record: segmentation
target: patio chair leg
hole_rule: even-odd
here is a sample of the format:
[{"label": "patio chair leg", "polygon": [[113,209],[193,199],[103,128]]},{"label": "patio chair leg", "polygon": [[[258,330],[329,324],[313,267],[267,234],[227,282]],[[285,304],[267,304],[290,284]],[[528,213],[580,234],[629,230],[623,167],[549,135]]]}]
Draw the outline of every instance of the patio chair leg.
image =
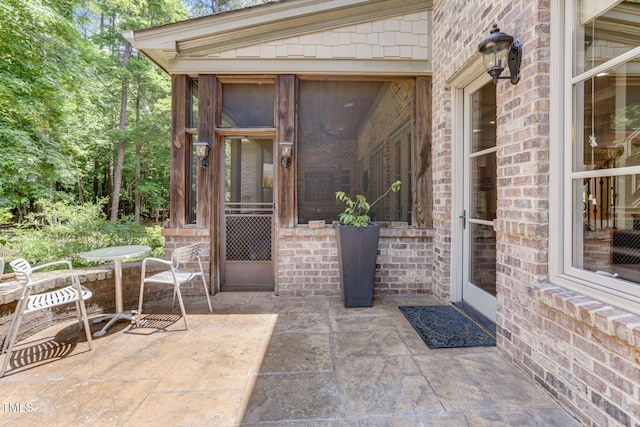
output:
[{"label": "patio chair leg", "polygon": [[187,318],[185,309],[179,286],[175,286],[174,288],[175,290],[173,295],[177,294],[178,300],[182,314],[185,324],[187,331],[189,328],[189,324]]},{"label": "patio chair leg", "polygon": [[22,298],[18,301],[17,306],[13,316],[3,344],[2,350],[0,354],[4,354],[10,348],[8,348],[11,336],[14,330],[16,331],[16,335],[24,312],[25,307],[24,307],[27,303],[27,298]]},{"label": "patio chair leg", "polygon": [[1,379],[4,375],[8,366],[17,335],[18,330],[23,316],[21,312],[17,312],[11,325],[12,329],[10,329],[5,339],[5,344],[3,348],[4,357],[2,365],[0,369],[0,377]]},{"label": "patio chair leg", "polygon": [[138,310],[136,314],[136,322],[138,327],[142,326],[141,325],[142,315],[143,300],[144,292],[144,276],[143,274],[140,286],[140,292],[139,299]]},{"label": "patio chair leg", "polygon": [[207,284],[205,278],[204,280],[204,276],[202,279],[204,288],[205,294],[206,295],[209,309],[210,312],[212,312],[212,306],[211,304],[209,292],[207,288]]},{"label": "patio chair leg", "polygon": [[174,290],[172,304],[172,308],[175,308],[176,294],[176,292],[180,292],[179,291],[177,286],[174,286]]},{"label": "patio chair leg", "polygon": [[84,329],[88,344],[90,350],[93,350],[93,342],[91,334],[90,325],[89,327],[88,317],[85,304],[83,303],[79,303],[79,308],[77,312],[78,314],[80,324],[82,329]]}]

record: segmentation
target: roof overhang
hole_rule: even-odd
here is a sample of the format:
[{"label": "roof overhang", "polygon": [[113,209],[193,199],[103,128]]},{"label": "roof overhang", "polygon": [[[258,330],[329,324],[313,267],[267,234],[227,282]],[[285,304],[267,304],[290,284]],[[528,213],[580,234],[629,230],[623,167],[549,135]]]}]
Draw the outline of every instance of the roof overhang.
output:
[{"label": "roof overhang", "polygon": [[[255,69],[256,62],[240,59],[222,60],[215,58],[217,54],[258,44],[327,30],[411,13],[432,11],[432,0],[291,0],[267,4],[135,31],[127,31],[122,34],[132,45],[169,74],[192,74],[212,72],[221,73],[244,73],[253,72],[262,73],[297,72],[308,68],[309,61],[292,58],[286,61],[270,60],[260,61],[260,70]],[[342,73],[357,73],[370,68],[365,61],[347,59],[336,61],[337,69]],[[376,69],[378,73],[394,73],[399,67],[384,66],[383,61],[377,61]],[[408,74],[413,74],[421,68],[418,64],[404,64]],[[426,72],[423,64],[422,73]]]}]

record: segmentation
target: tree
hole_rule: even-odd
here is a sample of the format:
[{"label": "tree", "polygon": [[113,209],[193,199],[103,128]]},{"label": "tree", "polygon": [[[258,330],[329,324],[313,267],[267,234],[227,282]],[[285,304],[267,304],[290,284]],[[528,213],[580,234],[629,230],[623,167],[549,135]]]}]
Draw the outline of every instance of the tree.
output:
[{"label": "tree", "polygon": [[28,2],[20,0],[0,0],[0,207],[15,209],[19,220],[31,209],[34,201],[41,197],[64,197],[64,193],[78,183],[75,158],[80,148],[77,144],[82,134],[81,118],[71,113],[86,104],[86,94],[79,89],[85,86],[82,57],[90,50],[74,29],[71,19],[75,2],[68,0],[35,0]]},{"label": "tree", "polygon": [[189,17],[197,17],[244,8],[256,5],[272,2],[274,0],[183,0],[189,11]]},{"label": "tree", "polygon": [[[121,203],[121,194],[124,184],[125,167],[129,164],[125,158],[128,145],[131,141],[128,135],[128,112],[134,110],[136,121],[140,120],[141,96],[144,92],[135,73],[144,75],[151,64],[143,58],[133,54],[133,49],[129,42],[122,37],[121,31],[134,29],[175,21],[186,17],[186,10],[178,0],[151,0],[144,2],[132,2],[128,0],[106,1],[97,0],[94,4],[100,13],[100,25],[97,32],[93,35],[93,39],[105,47],[111,62],[107,67],[111,69],[119,68],[119,83],[117,115],[117,132],[111,132],[118,137],[112,142],[116,147],[115,162],[110,169],[111,197],[110,220],[118,220]],[[137,143],[135,147],[136,156],[133,169],[140,172],[141,146]],[[132,80],[139,82],[135,99],[129,100],[129,91]],[[141,199],[134,200],[136,218],[139,218]],[[139,185],[141,178],[138,172],[133,180]],[[111,80],[113,90],[117,81]]]}]

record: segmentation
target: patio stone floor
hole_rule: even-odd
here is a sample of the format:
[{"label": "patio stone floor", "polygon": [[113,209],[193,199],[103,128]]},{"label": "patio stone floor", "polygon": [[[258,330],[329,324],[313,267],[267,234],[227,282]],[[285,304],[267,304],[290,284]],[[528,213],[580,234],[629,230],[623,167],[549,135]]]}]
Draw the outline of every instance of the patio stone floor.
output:
[{"label": "patio stone floor", "polygon": [[[214,313],[207,313],[206,304],[186,299],[191,330],[186,331],[181,317],[169,308],[171,302],[146,308],[147,325],[137,328],[123,321],[113,326],[105,336],[94,339],[94,351],[89,351],[76,321],[52,327],[17,344],[12,355],[12,367],[0,381],[0,426],[122,426],[368,426],[547,426],[569,427],[581,425],[513,364],[508,362],[495,347],[429,350],[398,309],[399,305],[425,305],[438,303],[426,297],[377,297],[372,308],[344,309],[340,298],[326,297],[287,298],[265,293],[221,293],[212,298]],[[101,323],[91,327],[98,331]]]}]

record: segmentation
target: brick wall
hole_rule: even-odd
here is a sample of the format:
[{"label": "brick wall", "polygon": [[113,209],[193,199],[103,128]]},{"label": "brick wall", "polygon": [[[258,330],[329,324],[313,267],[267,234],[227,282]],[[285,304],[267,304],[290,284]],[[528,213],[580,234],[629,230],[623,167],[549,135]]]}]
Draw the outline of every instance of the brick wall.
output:
[{"label": "brick wall", "polygon": [[[210,278],[210,261],[211,257],[210,252],[211,246],[211,242],[209,229],[198,228],[194,226],[188,226],[181,228],[165,228],[161,231],[165,241],[165,250],[164,259],[171,259],[171,254],[176,248],[200,242],[200,256],[202,260],[205,276]],[[181,286],[182,294],[186,296],[202,296],[204,299],[203,290],[203,286],[199,278]],[[145,287],[145,291],[150,293],[157,292],[162,286],[150,284]],[[211,294],[215,294],[218,289],[216,283],[207,283]],[[193,262],[186,267],[194,270],[198,268],[197,262]]]},{"label": "brick wall", "polygon": [[640,317],[579,294],[549,284],[548,250],[549,246],[549,193],[550,17],[550,1],[499,0],[476,2],[458,2],[434,0],[433,88],[434,254],[434,290],[437,295],[448,295],[451,269],[460,266],[452,257],[450,239],[453,222],[458,216],[449,210],[456,190],[452,187],[451,170],[453,163],[452,128],[452,95],[447,83],[454,74],[464,69],[475,55],[478,44],[487,34],[491,24],[497,23],[501,30],[518,38],[523,44],[522,80],[515,86],[503,81],[497,84],[497,144],[498,210],[495,225],[497,236],[497,339],[500,350],[585,424],[596,426],[640,426],[640,344],[639,333]]},{"label": "brick wall", "polygon": [[[278,233],[279,245],[279,256],[277,262],[276,277],[279,295],[290,296],[341,295],[338,254],[334,228],[328,227],[317,229],[302,227],[291,229],[280,229]],[[374,294],[432,294],[431,265],[432,267],[431,230],[408,228],[381,228],[379,242]]]}]

